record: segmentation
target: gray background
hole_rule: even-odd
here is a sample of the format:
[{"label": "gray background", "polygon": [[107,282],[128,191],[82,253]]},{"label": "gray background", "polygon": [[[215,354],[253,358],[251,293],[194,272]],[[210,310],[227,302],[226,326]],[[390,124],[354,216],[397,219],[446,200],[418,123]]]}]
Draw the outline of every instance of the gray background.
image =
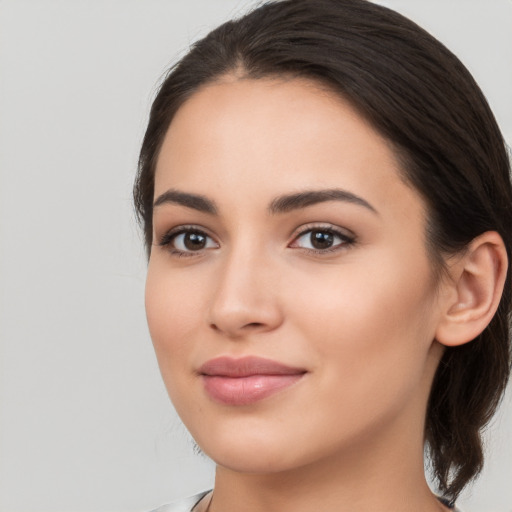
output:
[{"label": "gray background", "polygon": [[[140,511],[212,485],[212,464],[193,453],[193,444],[171,408],[162,385],[145,324],[143,297],[145,265],[141,239],[134,222],[130,194],[138,151],[155,85],[170,62],[185,51],[188,44],[222,21],[256,3],[246,0],[0,0],[0,422],[0,510],[5,512]],[[508,0],[391,0],[382,2],[406,14],[430,30],[462,58],[482,86],[510,143],[512,137],[512,2]],[[510,392],[487,437],[489,456],[483,476],[460,503],[465,512],[512,512],[512,398]]]}]

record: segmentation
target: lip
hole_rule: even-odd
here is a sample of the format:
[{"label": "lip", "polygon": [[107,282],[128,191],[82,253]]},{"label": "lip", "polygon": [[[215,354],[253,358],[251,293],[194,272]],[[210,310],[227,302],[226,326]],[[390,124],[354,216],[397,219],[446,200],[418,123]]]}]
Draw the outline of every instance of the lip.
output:
[{"label": "lip", "polygon": [[199,368],[198,372],[202,378],[205,390],[212,400],[229,405],[247,405],[257,402],[291,386],[303,377],[307,371],[303,368],[293,367],[268,359],[252,356],[242,358],[220,357],[208,361]]}]

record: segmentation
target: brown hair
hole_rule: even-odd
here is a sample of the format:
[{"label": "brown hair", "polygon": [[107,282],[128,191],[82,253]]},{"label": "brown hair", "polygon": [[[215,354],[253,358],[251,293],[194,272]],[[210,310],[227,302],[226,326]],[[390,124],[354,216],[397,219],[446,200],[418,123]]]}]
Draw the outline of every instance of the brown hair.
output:
[{"label": "brown hair", "polygon": [[428,207],[427,243],[435,268],[442,270],[445,255],[460,251],[482,232],[495,229],[503,239],[510,259],[504,292],[497,312],[487,329],[471,343],[446,349],[434,379],[427,411],[425,437],[433,471],[441,492],[453,501],[468,482],[480,472],[483,462],[481,432],[494,413],[503,394],[510,371],[511,357],[510,337],[512,234],[512,192],[509,161],[505,144],[487,102],[471,75],[458,59],[438,41],[414,23],[395,12],[363,0],[284,0],[265,4],[239,19],[223,24],[194,45],[186,56],[170,70],[154,101],[141,151],[134,191],[135,206],[144,229],[148,255],[152,244],[152,208],[155,164],[166,132],[177,110],[200,87],[233,72],[249,78],[287,75],[311,79],[327,84],[347,100],[391,142],[402,163],[403,178],[422,195]]}]

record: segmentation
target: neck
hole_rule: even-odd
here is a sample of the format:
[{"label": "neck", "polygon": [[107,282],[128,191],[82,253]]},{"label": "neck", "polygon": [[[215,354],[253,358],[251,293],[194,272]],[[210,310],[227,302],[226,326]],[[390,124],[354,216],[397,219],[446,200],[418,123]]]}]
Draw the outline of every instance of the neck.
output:
[{"label": "neck", "polygon": [[342,460],[334,456],[327,460],[304,467],[281,473],[259,474],[238,473],[222,467],[217,467],[215,486],[215,493],[209,512],[238,512],[242,503],[244,512],[310,512],[316,510],[335,510],[339,512],[352,512],[356,510],[376,512],[409,512],[413,511],[438,512],[444,509],[432,494],[425,480],[422,457],[416,465],[404,460],[402,450],[398,450],[396,456],[386,458],[386,465],[378,464],[379,452],[363,456],[359,453],[345,454]]}]

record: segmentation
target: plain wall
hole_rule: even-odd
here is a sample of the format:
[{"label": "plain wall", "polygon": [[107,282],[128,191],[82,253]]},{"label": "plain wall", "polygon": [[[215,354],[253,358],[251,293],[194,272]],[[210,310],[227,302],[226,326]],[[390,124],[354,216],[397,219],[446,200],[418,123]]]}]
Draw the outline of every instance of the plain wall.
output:
[{"label": "plain wall", "polygon": [[[222,21],[256,3],[244,0],[0,0],[0,512],[93,512],[140,511],[211,486],[213,464],[194,454],[193,444],[171,408],[161,381],[145,322],[143,299],[145,256],[131,207],[131,188],[137,156],[155,86],[165,69],[189,44]],[[482,86],[510,143],[512,134],[512,2],[507,0],[391,0],[380,2],[395,8],[422,24],[460,56]],[[512,512],[512,399],[509,393],[487,437],[489,456],[482,478],[459,502],[465,512]]]}]

